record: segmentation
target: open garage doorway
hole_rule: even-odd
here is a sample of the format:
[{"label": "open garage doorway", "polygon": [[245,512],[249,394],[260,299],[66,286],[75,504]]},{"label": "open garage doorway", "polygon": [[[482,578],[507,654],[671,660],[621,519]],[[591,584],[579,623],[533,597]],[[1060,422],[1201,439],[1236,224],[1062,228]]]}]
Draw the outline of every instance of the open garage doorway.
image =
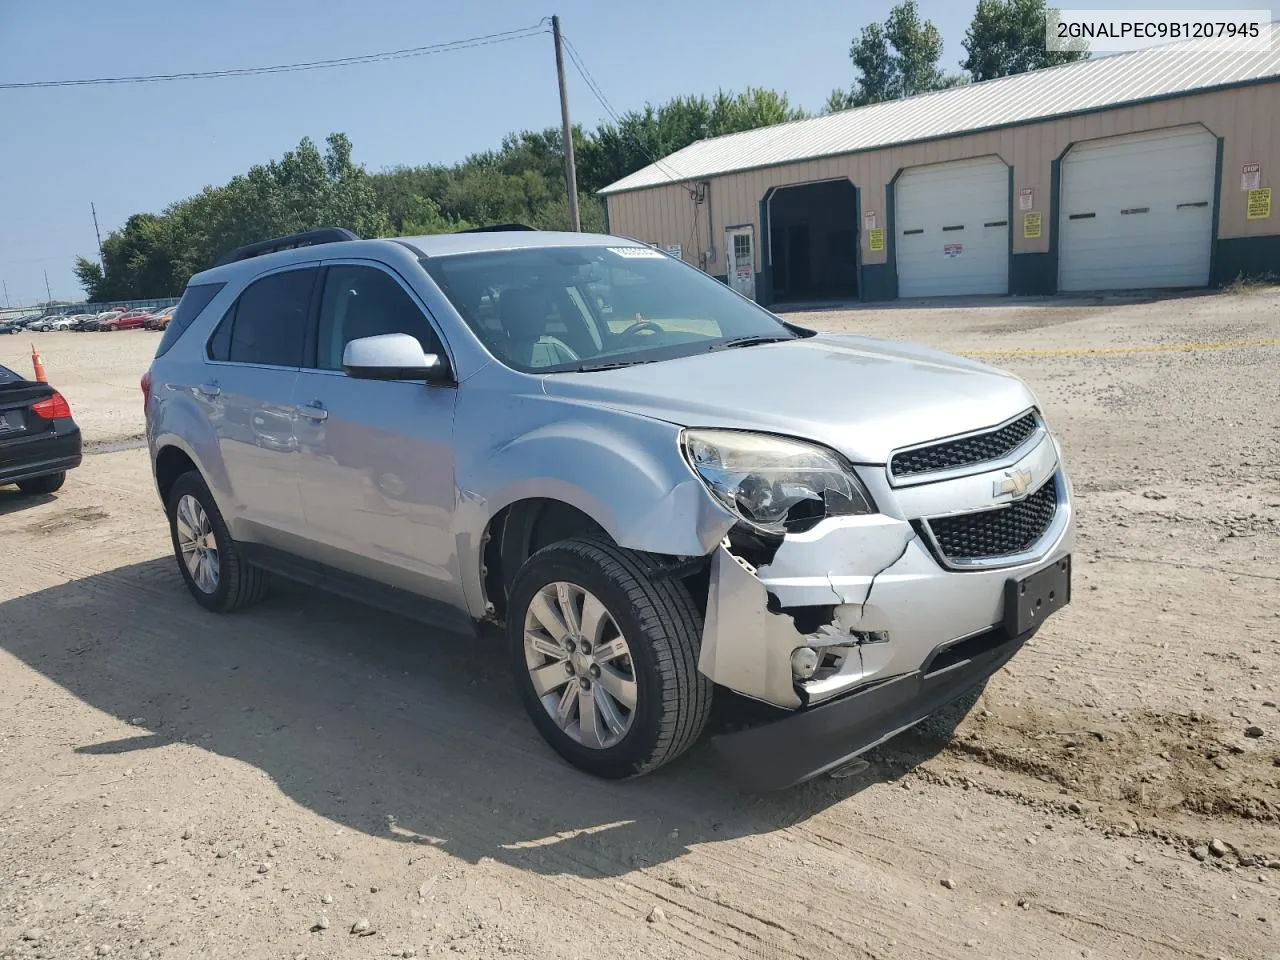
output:
[{"label": "open garage doorway", "polygon": [[773,299],[778,302],[855,299],[858,294],[857,235],[857,198],[855,185],[845,179],[778,188],[769,199],[769,253]]}]

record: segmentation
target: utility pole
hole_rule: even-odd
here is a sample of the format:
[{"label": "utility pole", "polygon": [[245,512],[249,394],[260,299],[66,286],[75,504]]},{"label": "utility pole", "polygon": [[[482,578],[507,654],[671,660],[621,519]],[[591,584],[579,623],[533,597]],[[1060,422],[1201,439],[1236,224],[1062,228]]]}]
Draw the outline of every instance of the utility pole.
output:
[{"label": "utility pole", "polygon": [[564,145],[564,157],[568,207],[572,230],[581,233],[581,225],[576,184],[576,171],[564,68],[563,46],[558,15],[552,15],[552,22],[562,121],[562,133]]},{"label": "utility pole", "polygon": [[7,282],[0,281],[3,285],[4,296],[5,298],[6,307],[10,307],[11,305],[7,288]]},{"label": "utility pole", "polygon": [[105,276],[105,260],[96,212],[96,208],[93,202],[91,202],[91,209],[100,257],[100,263],[102,267],[104,278]]},{"label": "utility pole", "polygon": [[47,298],[47,306],[51,308],[53,300],[48,280],[47,269],[44,269],[44,277],[46,285]]}]

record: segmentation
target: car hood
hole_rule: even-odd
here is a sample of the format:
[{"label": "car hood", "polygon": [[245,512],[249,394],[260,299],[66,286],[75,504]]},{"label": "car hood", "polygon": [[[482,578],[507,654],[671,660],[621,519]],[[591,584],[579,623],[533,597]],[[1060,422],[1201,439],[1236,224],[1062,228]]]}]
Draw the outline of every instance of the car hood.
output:
[{"label": "car hood", "polygon": [[999,424],[1032,406],[1036,399],[1020,379],[991,367],[924,347],[848,335],[819,335],[804,339],[730,349],[606,371],[547,375],[542,382],[547,396],[644,415],[683,426],[755,430],[804,438],[829,446],[856,463],[885,463],[894,449]]}]

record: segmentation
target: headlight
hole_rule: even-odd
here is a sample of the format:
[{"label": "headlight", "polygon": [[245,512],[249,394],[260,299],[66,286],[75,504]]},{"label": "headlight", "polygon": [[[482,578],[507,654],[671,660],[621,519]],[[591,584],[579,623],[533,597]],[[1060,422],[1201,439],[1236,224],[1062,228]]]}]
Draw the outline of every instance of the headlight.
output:
[{"label": "headlight", "polygon": [[808,529],[827,517],[875,513],[875,506],[861,482],[834,454],[814,444],[759,434],[719,430],[687,430],[681,437],[686,458],[710,491],[723,505],[749,524],[765,532],[777,534]]}]

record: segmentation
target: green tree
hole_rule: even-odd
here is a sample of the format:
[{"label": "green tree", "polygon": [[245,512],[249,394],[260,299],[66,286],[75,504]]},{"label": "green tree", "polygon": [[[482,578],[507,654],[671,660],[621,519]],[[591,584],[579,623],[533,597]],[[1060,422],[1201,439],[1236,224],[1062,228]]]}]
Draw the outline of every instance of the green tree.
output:
[{"label": "green tree", "polygon": [[939,67],[943,46],[941,34],[931,21],[921,19],[916,0],[905,0],[892,8],[884,24],[874,23],[865,26],[850,47],[850,58],[858,75],[849,92],[834,90],[825,105],[825,113],[900,98],[953,86],[964,81],[962,77],[944,75]]},{"label": "green tree", "polygon": [[[390,235],[410,235],[414,232],[404,226],[411,221],[429,222],[433,215],[440,216],[439,202],[452,176],[449,168],[433,165],[419,167],[399,166],[372,174],[370,180],[380,206],[386,211]],[[422,205],[423,200],[430,200],[435,214],[424,212]]]},{"label": "green tree", "polygon": [[78,256],[73,269],[79,284],[84,289],[87,300],[91,302],[101,301],[104,288],[104,277],[100,263]]},{"label": "green tree", "polygon": [[408,206],[406,215],[389,235],[398,236],[420,236],[450,233],[470,228],[474,225],[464,220],[448,218],[442,213],[438,204],[431,197],[415,196]]},{"label": "green tree", "polygon": [[963,45],[968,55],[960,65],[975,82],[1072,62],[1088,57],[1087,41],[1081,41],[1068,51],[1050,51],[1046,49],[1046,30],[1057,18],[1058,10],[1046,6],[1044,0],[979,0],[975,14],[967,30]]},{"label": "green tree", "polygon": [[[222,187],[206,187],[201,193],[170,205],[161,215],[141,214],[130,217],[123,228],[113,232],[103,241],[104,278],[95,288],[97,300],[179,295],[191,275],[210,266],[223,253],[245,243],[322,226],[344,226],[363,236],[376,236],[387,231],[387,216],[367,173],[352,162],[350,141],[343,133],[330,134],[323,155],[308,137],[280,158],[251,168]],[[82,284],[93,281],[91,274],[81,275]]]},{"label": "green tree", "polygon": [[857,106],[853,92],[837,88],[831,91],[822,109],[822,114],[830,114],[842,111]]},{"label": "green tree", "polygon": [[750,87],[738,94],[719,91],[712,101],[709,122],[709,135],[715,136],[765,127],[805,118],[808,114],[801,108],[792,106],[786,94],[763,88]]},{"label": "green tree", "polygon": [[[173,273],[175,250],[173,237],[165,218],[151,214],[135,214],[128,219],[122,229],[112,232],[103,242],[103,262],[97,269],[104,275],[91,291],[85,287],[93,300],[112,300],[139,297],[161,297],[171,295],[175,284]],[[82,283],[91,277],[81,276],[77,260],[77,274]]]},{"label": "green tree", "polygon": [[711,99],[701,96],[677,97],[659,106],[648,104],[641,110],[624,113],[617,124],[602,124],[579,152],[579,183],[584,190],[593,192],[699,140],[803,118],[807,115],[801,108],[792,105],[785,93],[753,87],[740,92],[720,91]]},{"label": "green tree", "polygon": [[[545,230],[570,228],[563,164],[563,143],[560,128],[510,133],[496,149],[474,154],[453,165],[401,166],[370,174],[353,161],[351,141],[341,132],[329,135],[323,152],[307,137],[278,159],[255,165],[222,186],[207,186],[199,193],[168,205],[160,214],[137,214],[104,241],[102,265],[85,260],[76,263],[79,281],[98,298],[121,299],[179,294],[189,279],[235,246],[321,226],[341,226],[367,237],[435,234],[514,221]],[[680,97],[656,107],[650,105],[590,132],[575,127],[572,138],[579,161],[579,206],[582,229],[599,233],[605,226],[604,205],[594,191],[699,139],[802,118],[805,112],[791,105],[785,93],[750,87],[742,92],[720,91],[713,97]]]}]

